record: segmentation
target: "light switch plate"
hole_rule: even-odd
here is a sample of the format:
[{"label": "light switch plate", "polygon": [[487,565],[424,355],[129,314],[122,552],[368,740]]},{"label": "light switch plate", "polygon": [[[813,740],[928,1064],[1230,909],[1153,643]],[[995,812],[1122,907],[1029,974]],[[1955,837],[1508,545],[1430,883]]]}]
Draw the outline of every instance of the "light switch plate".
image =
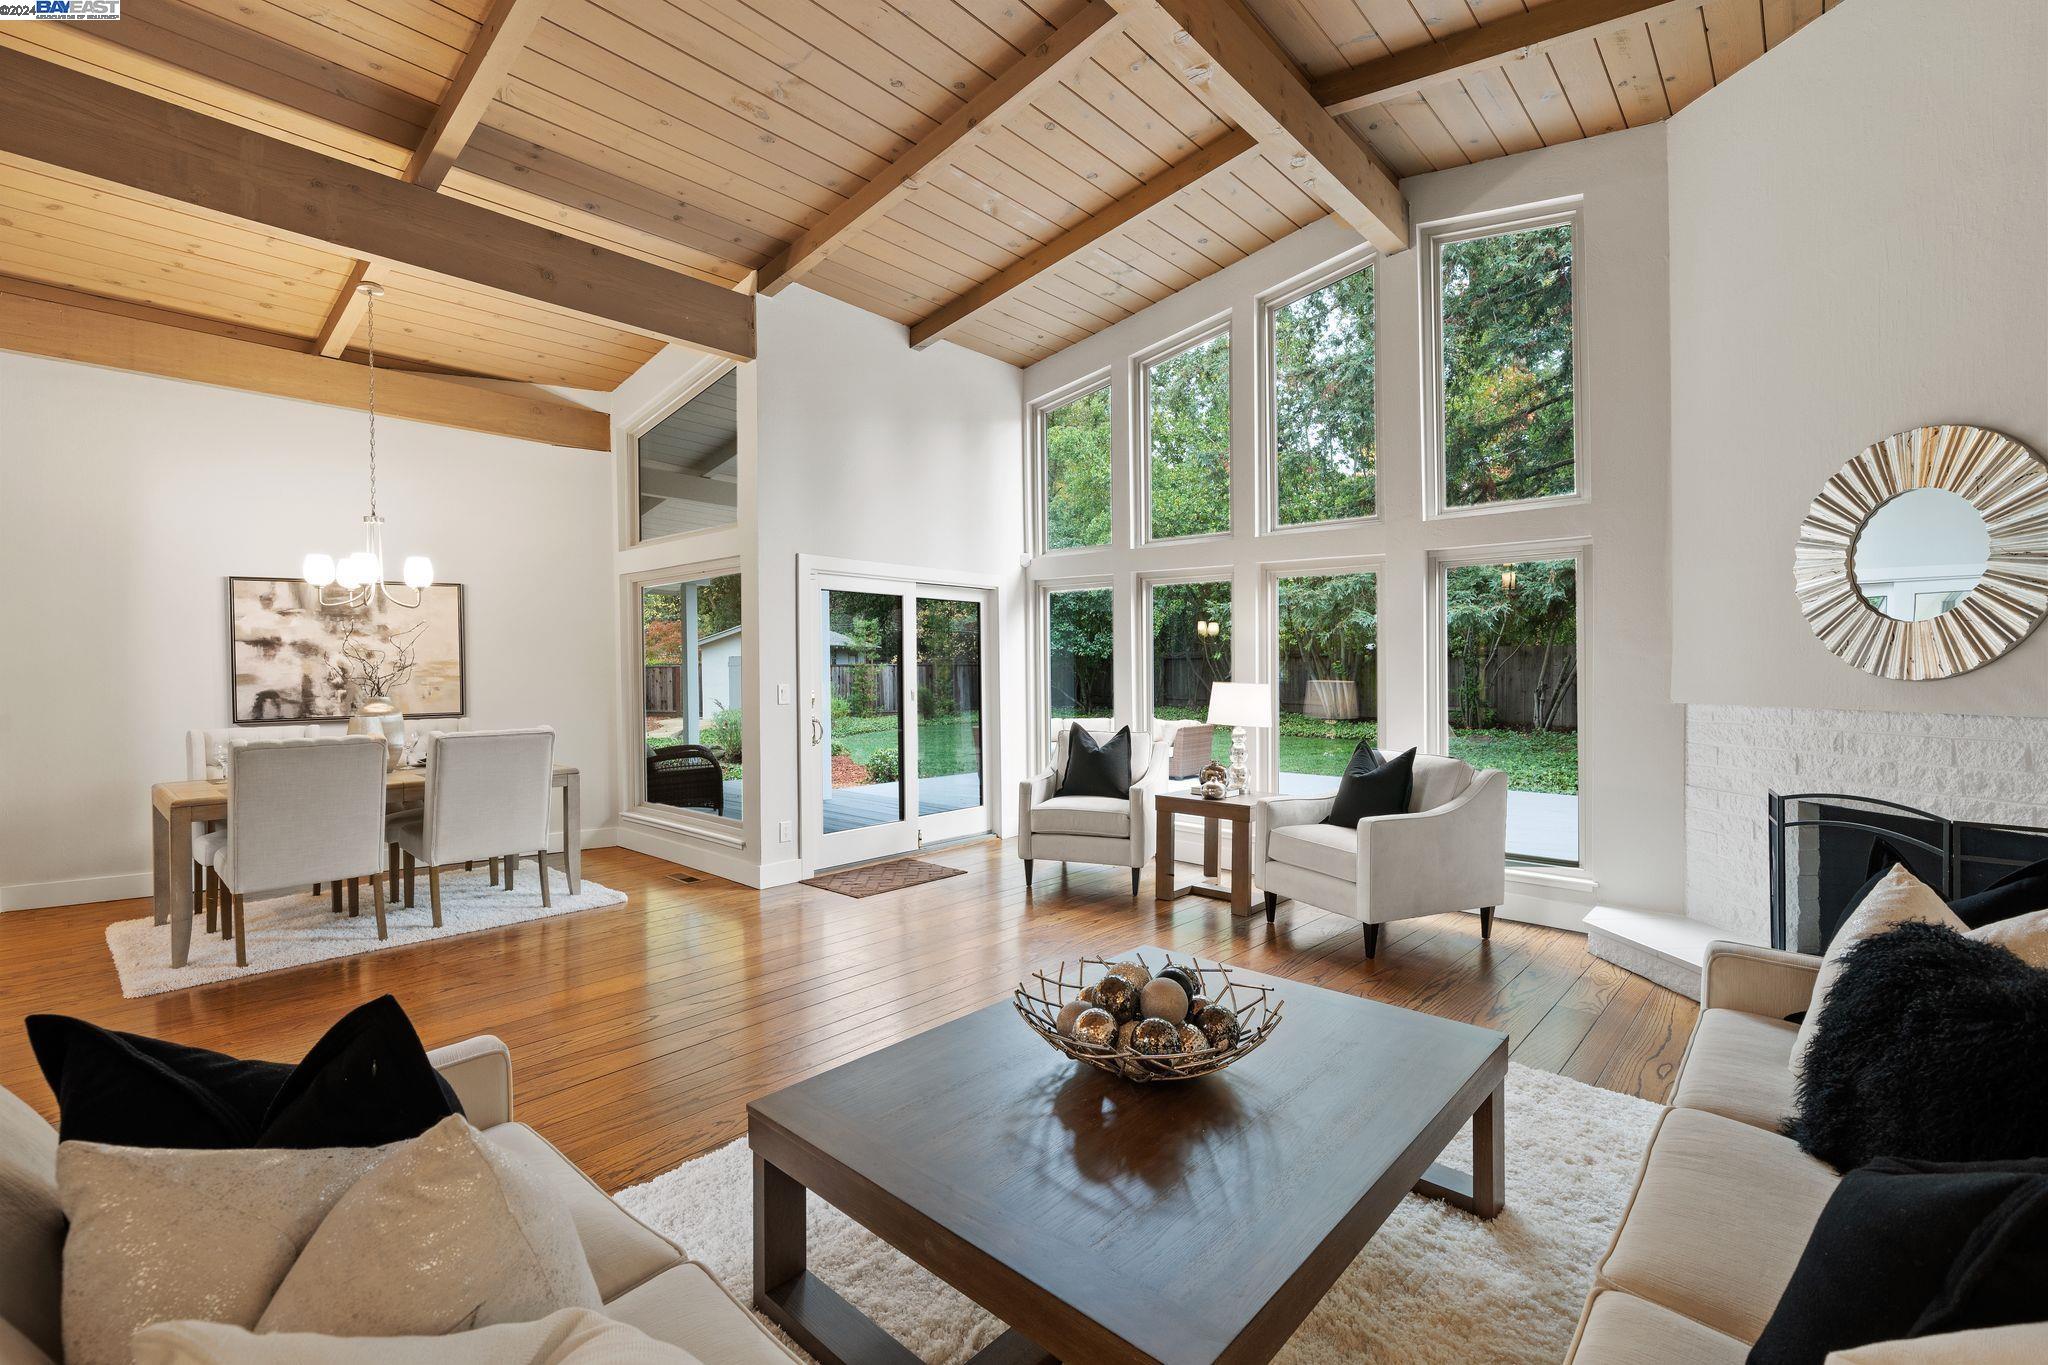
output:
[{"label": "light switch plate", "polygon": [[792,700],[792,686],[787,683],[779,683],[776,688],[776,698],[779,705],[789,705]]},{"label": "light switch plate", "polygon": [[785,820],[779,823],[778,830],[780,842],[789,844],[793,839],[793,822]]}]

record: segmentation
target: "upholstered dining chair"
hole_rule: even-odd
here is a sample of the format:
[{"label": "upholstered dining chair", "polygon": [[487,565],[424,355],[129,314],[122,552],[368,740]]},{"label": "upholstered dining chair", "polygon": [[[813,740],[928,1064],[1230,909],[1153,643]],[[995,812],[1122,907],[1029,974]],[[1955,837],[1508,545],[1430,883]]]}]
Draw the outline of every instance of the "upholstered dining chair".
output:
[{"label": "upholstered dining chair", "polygon": [[390,849],[404,858],[404,904],[414,905],[416,865],[426,863],[433,926],[442,926],[439,869],[453,863],[490,859],[494,883],[501,857],[506,870],[504,884],[510,890],[518,856],[533,851],[539,867],[542,906],[552,905],[547,873],[548,810],[553,770],[554,731],[546,726],[528,729],[437,733],[428,737],[425,794],[421,805],[394,815],[386,830]]},{"label": "upholstered dining chair", "polygon": [[224,841],[212,864],[229,899],[226,931],[235,938],[237,965],[247,965],[246,901],[294,893],[310,883],[334,883],[339,905],[339,883],[368,875],[373,885],[379,939],[388,937],[382,883],[378,879],[383,854],[386,793],[386,745],[379,736],[345,736],[244,744],[227,751],[228,815]]},{"label": "upholstered dining chair", "polygon": [[[217,780],[225,777],[224,763],[227,749],[249,743],[312,737],[317,733],[311,726],[251,726],[188,730],[186,738],[188,781]],[[209,933],[216,930],[220,897],[218,875],[212,870],[213,859],[226,840],[224,821],[194,821],[191,832],[192,888],[195,911],[204,906]]]},{"label": "upholstered dining chair", "polygon": [[1156,721],[1149,732],[1133,730],[1131,750],[1131,787],[1127,799],[1056,795],[1066,771],[1072,726],[1079,725],[1101,743],[1111,740],[1122,725],[1112,719],[1055,719],[1053,764],[1050,768],[1020,782],[1017,850],[1029,885],[1036,860],[1047,859],[1130,868],[1132,895],[1137,895],[1142,869],[1152,850],[1151,837],[1154,798],[1167,782],[1175,739],[1186,721]]}]

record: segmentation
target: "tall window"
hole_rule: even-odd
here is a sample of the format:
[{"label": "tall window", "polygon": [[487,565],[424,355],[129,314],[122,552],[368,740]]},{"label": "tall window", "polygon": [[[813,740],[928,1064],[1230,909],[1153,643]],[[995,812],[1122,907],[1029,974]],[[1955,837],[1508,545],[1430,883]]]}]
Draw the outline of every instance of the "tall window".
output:
[{"label": "tall window", "polygon": [[1377,745],[1377,607],[1375,574],[1367,572],[1287,576],[1277,580],[1278,738],[1279,787],[1282,793],[1315,795],[1334,791],[1351,754],[1360,742]]},{"label": "tall window", "polygon": [[1230,342],[1227,330],[1149,365],[1144,372],[1149,458],[1150,537],[1156,540],[1230,531]]},{"label": "tall window", "polygon": [[1109,587],[1054,591],[1047,594],[1049,715],[1054,720],[1073,717],[1109,717],[1113,710],[1113,593]]},{"label": "tall window", "polygon": [[730,371],[637,437],[638,528],[640,540],[735,524],[737,520],[737,456],[736,371]]},{"label": "tall window", "polygon": [[1375,511],[1375,272],[1369,265],[1277,308],[1271,313],[1278,525],[1292,526],[1369,516]]},{"label": "tall window", "polygon": [[[1152,664],[1152,714],[1155,719],[1180,719],[1205,723],[1213,684],[1231,678],[1231,586],[1229,582],[1154,583],[1150,589]],[[1177,754],[1169,778],[1195,778],[1209,758],[1226,763],[1231,743],[1228,727],[1216,727],[1208,754]]]},{"label": "tall window", "polygon": [[641,587],[643,720],[645,740],[645,799],[648,804],[736,820],[742,819],[742,666],[745,644],[738,573]]},{"label": "tall window", "polygon": [[1439,331],[1442,388],[1440,409],[1445,507],[1460,507],[1572,494],[1575,490],[1573,289],[1574,231],[1568,222],[1447,242],[1438,249]]},{"label": "tall window", "polygon": [[1111,531],[1110,391],[1106,385],[1041,413],[1041,437],[1044,465],[1046,549],[1107,546]]},{"label": "tall window", "polygon": [[1570,559],[1457,566],[1446,571],[1450,752],[1475,767],[1502,769],[1509,777],[1507,851],[1511,858],[1540,863],[1574,865],[1579,861],[1577,698],[1577,565]]}]

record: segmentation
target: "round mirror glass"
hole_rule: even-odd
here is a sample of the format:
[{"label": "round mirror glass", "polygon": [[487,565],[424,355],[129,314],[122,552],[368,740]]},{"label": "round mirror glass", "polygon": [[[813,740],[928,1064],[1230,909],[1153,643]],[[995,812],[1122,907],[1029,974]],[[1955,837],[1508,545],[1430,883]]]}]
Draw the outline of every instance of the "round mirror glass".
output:
[{"label": "round mirror glass", "polygon": [[1929,620],[1953,609],[1983,578],[1990,552],[1990,537],[1984,518],[1970,502],[1954,492],[1932,487],[1909,490],[1881,506],[1864,525],[1854,541],[1852,572],[1858,589],[1872,608],[1891,618],[1904,621]]}]

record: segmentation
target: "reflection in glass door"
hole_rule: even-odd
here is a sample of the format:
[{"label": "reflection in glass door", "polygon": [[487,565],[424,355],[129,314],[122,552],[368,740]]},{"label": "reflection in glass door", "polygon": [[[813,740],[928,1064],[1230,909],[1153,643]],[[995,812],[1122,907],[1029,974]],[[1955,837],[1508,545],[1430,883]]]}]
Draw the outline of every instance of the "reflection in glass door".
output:
[{"label": "reflection in glass door", "polygon": [[824,693],[830,705],[820,710],[825,732],[817,756],[822,768],[824,832],[828,835],[897,824],[905,820],[903,693],[903,596],[893,593],[825,589],[822,593],[824,629]]},{"label": "reflection in glass door", "polygon": [[980,831],[972,821],[933,819],[964,811],[979,816],[984,806],[982,698],[982,602],[977,598],[927,596],[921,588],[916,609],[918,740],[918,806],[923,839],[950,838]]}]

